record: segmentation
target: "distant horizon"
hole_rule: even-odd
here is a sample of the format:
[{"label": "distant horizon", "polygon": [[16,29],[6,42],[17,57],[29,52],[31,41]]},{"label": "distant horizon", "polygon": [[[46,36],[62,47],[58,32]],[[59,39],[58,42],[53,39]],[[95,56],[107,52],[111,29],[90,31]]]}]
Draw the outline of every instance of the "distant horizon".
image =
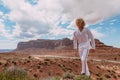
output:
[{"label": "distant horizon", "polygon": [[11,51],[15,49],[0,49],[0,53],[12,52]]},{"label": "distant horizon", "polygon": [[[47,40],[61,40],[67,38],[71,40],[73,40],[67,37],[63,37],[65,38],[55,39],[48,39],[42,38],[40,39]],[[17,45],[16,48],[2,48],[4,49],[0,48],[0,50],[13,50],[17,48]],[[110,46],[114,46],[112,47],[119,48],[120,48],[120,47],[115,47],[116,46],[106,44],[103,42],[105,45]],[[22,42],[28,42],[26,41],[19,41]],[[34,40],[39,40],[37,39],[31,39]],[[102,42],[101,39],[100,42]],[[27,40],[30,41],[32,40]],[[95,39],[97,39],[96,37]],[[99,40],[99,39],[98,38],[98,40]],[[17,42],[17,44],[18,44],[18,43]]]}]

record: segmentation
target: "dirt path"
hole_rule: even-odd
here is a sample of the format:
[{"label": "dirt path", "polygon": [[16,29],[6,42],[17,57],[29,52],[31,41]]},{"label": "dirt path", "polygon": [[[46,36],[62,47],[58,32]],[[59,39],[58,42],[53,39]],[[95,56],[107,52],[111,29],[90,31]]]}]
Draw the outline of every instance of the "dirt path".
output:
[{"label": "dirt path", "polygon": [[[30,55],[36,59],[39,59],[43,57],[48,58],[52,58],[50,59],[54,58],[52,59],[58,58],[56,59],[60,58],[64,58],[75,59],[81,59],[78,57],[72,57],[62,56],[58,56],[54,55],[56,56],[50,55]],[[88,60],[101,61],[109,62],[113,63],[117,63],[120,64],[120,61],[109,60],[101,59],[96,59],[88,58]]]}]

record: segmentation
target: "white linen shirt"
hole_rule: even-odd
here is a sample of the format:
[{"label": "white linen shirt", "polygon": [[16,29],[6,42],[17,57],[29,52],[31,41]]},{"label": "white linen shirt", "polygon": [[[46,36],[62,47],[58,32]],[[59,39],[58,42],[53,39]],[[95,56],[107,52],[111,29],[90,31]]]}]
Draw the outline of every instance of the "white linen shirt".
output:
[{"label": "white linen shirt", "polygon": [[[78,30],[75,31],[73,35],[73,43],[74,49],[86,48],[89,49],[95,49],[95,41],[93,36],[89,29],[88,30],[85,26],[82,31]],[[90,43],[91,43],[91,44],[90,45]]]}]

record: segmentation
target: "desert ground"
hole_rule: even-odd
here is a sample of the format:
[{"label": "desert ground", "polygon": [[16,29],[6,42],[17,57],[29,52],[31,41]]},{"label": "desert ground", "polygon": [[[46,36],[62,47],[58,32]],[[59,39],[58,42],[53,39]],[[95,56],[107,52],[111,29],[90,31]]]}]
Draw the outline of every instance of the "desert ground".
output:
[{"label": "desert ground", "polygon": [[[0,53],[0,70],[1,72],[8,68],[13,67],[18,67],[23,69],[27,71],[27,73],[32,77],[30,78],[35,78],[39,79],[44,78],[55,76],[57,76],[61,77],[61,80],[63,80],[62,78],[67,76],[69,78],[69,76],[80,75],[81,69],[81,62],[79,56],[80,55],[75,55],[77,52],[73,50],[36,50],[32,51],[29,50],[25,51],[21,51],[5,53]],[[91,52],[91,50],[88,56],[88,64],[90,71],[92,80],[120,80],[120,56],[119,52],[114,53],[114,55],[103,53],[99,54],[95,52]],[[75,79],[65,79],[68,80],[73,80]]]}]

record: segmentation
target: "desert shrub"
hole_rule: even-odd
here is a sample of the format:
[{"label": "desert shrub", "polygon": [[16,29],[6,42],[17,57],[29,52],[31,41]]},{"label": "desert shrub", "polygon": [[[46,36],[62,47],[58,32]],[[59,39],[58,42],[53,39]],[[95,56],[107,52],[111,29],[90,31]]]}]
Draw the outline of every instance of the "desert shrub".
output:
[{"label": "desert shrub", "polygon": [[46,58],[45,61],[50,61],[50,59]]},{"label": "desert shrub", "polygon": [[106,71],[110,72],[112,71],[108,70]]},{"label": "desert shrub", "polygon": [[38,64],[37,68],[40,69],[41,68]]},{"label": "desert shrub", "polygon": [[27,63],[30,63],[30,60],[27,60]]},{"label": "desert shrub", "polygon": [[60,77],[56,76],[54,77],[53,77],[41,78],[38,80],[61,80]]},{"label": "desert shrub", "polygon": [[90,69],[90,73],[94,73],[91,71]]},{"label": "desert shrub", "polygon": [[98,67],[97,65],[96,68],[100,69],[99,65]]},{"label": "desert shrub", "polygon": [[73,79],[74,78],[74,74],[72,73],[67,73],[67,72],[63,74],[63,79]]},{"label": "desert shrub", "polygon": [[85,75],[79,75],[75,76],[73,80],[93,80],[93,79]]},{"label": "desert shrub", "polygon": [[117,76],[120,77],[120,75]]},{"label": "desert shrub", "polygon": [[17,63],[18,62],[12,61],[12,62],[15,66]]},{"label": "desert shrub", "polygon": [[39,76],[36,74],[32,75],[36,78]]},{"label": "desert shrub", "polygon": [[113,73],[117,73],[113,70],[112,71]]},{"label": "desert shrub", "polygon": [[48,74],[50,77],[52,73],[51,72],[50,70],[48,73]]},{"label": "desert shrub", "polygon": [[12,67],[14,66],[10,67],[5,70],[1,72],[0,73],[0,80],[30,80],[30,79],[27,73],[24,69],[16,67]]},{"label": "desert shrub", "polygon": [[8,58],[5,60],[8,62],[10,62],[10,59]]},{"label": "desert shrub", "polygon": [[58,64],[59,68],[60,66],[64,72],[68,72],[66,71],[68,70],[64,64]]},{"label": "desert shrub", "polygon": [[48,65],[48,62],[46,61],[43,63],[46,65]]},{"label": "desert shrub", "polygon": [[23,63],[26,64],[26,62]]},{"label": "desert shrub", "polygon": [[0,65],[2,65],[2,62],[0,62]]},{"label": "desert shrub", "polygon": [[41,70],[39,70],[39,72],[44,72]]},{"label": "desert shrub", "polygon": [[117,77],[114,75],[113,76],[116,80]]},{"label": "desert shrub", "polygon": [[8,62],[7,61],[4,65],[4,67],[7,67],[8,66]]},{"label": "desert shrub", "polygon": [[104,78],[110,78],[112,77],[107,74],[103,75],[106,77]]},{"label": "desert shrub", "polygon": [[30,59],[33,57],[29,56],[27,57]]},{"label": "desert shrub", "polygon": [[38,65],[42,65],[42,62],[39,62]]},{"label": "desert shrub", "polygon": [[76,65],[75,63],[75,67],[78,67],[77,63]]},{"label": "desert shrub", "polygon": [[99,73],[97,73],[96,76],[100,77],[101,74]]},{"label": "desert shrub", "polygon": [[97,80],[103,80],[103,78],[99,77],[98,76]]}]

